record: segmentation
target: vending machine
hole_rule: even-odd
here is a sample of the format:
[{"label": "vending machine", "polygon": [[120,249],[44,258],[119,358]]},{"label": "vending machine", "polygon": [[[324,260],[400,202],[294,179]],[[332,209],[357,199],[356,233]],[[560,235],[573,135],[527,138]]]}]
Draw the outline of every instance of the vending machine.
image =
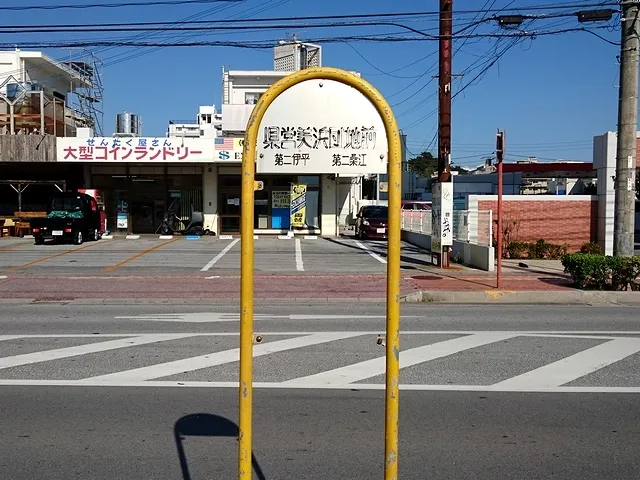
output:
[{"label": "vending machine", "polygon": [[107,230],[107,221],[105,207],[104,196],[102,191],[95,189],[78,189],[78,193],[83,193],[92,196],[96,201],[100,215],[100,221],[101,229],[100,233],[105,233]]}]

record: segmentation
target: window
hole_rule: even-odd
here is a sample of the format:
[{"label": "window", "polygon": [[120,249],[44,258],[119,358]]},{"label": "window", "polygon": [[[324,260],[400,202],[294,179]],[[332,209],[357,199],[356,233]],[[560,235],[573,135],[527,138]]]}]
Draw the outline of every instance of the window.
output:
[{"label": "window", "polygon": [[257,104],[258,101],[262,94],[262,92],[245,92],[245,104],[249,105],[253,105]]}]

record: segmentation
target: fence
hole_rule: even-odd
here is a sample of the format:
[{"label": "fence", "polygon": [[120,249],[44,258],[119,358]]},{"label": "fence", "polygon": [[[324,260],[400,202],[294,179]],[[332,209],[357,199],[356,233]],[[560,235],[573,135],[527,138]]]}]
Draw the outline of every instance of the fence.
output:
[{"label": "fence", "polygon": [[401,225],[401,229],[407,231],[428,235],[432,234],[432,210],[402,210]]},{"label": "fence", "polygon": [[[453,210],[453,239],[460,241],[482,246],[492,246],[492,210],[482,211]],[[427,235],[432,235],[432,211],[402,211],[401,227],[403,230]]]}]

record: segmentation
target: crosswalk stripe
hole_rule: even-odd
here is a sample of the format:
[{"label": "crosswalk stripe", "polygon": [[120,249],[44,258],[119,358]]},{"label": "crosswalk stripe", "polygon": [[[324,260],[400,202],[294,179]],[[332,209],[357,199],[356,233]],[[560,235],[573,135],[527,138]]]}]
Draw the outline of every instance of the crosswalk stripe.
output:
[{"label": "crosswalk stripe", "polygon": [[502,388],[517,388],[521,387],[532,388],[540,387],[544,388],[560,386],[608,366],[640,351],[640,338],[621,338],[606,342],[544,366],[498,383],[493,385]]},{"label": "crosswalk stripe", "polygon": [[[411,366],[491,343],[515,337],[518,333],[481,333],[448,340],[406,350],[400,352],[400,368]],[[385,373],[386,358],[380,357],[324,372],[283,382],[283,384],[294,386],[315,385],[329,385],[350,384]]]},{"label": "crosswalk stripe", "polygon": [[[238,361],[240,352],[239,348],[232,349],[150,366],[88,378],[86,380],[97,381],[141,381],[164,377]],[[305,336],[270,342],[258,344],[253,347],[253,356],[256,357],[298,348],[360,336],[359,332],[352,333],[348,332],[322,332]]]},{"label": "crosswalk stripe", "polygon": [[61,359],[76,356],[136,346],[181,338],[186,338],[195,336],[198,334],[149,334],[136,337],[124,338],[108,341],[76,346],[43,351],[0,358],[0,369],[13,367]]},{"label": "crosswalk stripe", "polygon": [[22,336],[20,335],[0,335],[0,341],[13,340],[22,338]]}]

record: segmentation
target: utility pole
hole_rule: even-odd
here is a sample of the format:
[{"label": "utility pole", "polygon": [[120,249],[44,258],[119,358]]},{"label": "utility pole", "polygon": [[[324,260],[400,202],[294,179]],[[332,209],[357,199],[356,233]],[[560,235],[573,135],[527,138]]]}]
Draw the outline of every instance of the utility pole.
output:
[{"label": "utility pole", "polygon": [[[453,0],[440,0],[439,27],[439,84],[438,97],[439,101],[438,108],[438,182],[452,182],[450,169],[451,149],[451,115],[452,87],[451,83],[452,73],[452,34],[453,14],[452,16]],[[443,246],[440,266],[447,269],[450,265],[450,246]]]},{"label": "utility pole", "polygon": [[496,281],[496,288],[500,289],[502,286],[501,278],[502,274],[503,238],[503,214],[502,210],[503,190],[503,163],[505,148],[505,131],[500,132],[499,129],[496,136],[496,159],[497,163],[498,189],[497,216],[497,258]]},{"label": "utility pole", "polygon": [[638,80],[639,29],[640,25],[639,16],[639,0],[626,0],[622,3],[621,26],[620,83],[619,94],[617,150],[615,188],[614,247],[614,256],[632,257],[634,253],[635,178],[636,174]]},{"label": "utility pole", "polygon": [[452,8],[453,0],[440,0],[439,33],[439,89],[438,96],[439,100],[438,113],[438,177],[439,181],[448,181],[450,175],[451,131],[451,99],[452,55]]}]

